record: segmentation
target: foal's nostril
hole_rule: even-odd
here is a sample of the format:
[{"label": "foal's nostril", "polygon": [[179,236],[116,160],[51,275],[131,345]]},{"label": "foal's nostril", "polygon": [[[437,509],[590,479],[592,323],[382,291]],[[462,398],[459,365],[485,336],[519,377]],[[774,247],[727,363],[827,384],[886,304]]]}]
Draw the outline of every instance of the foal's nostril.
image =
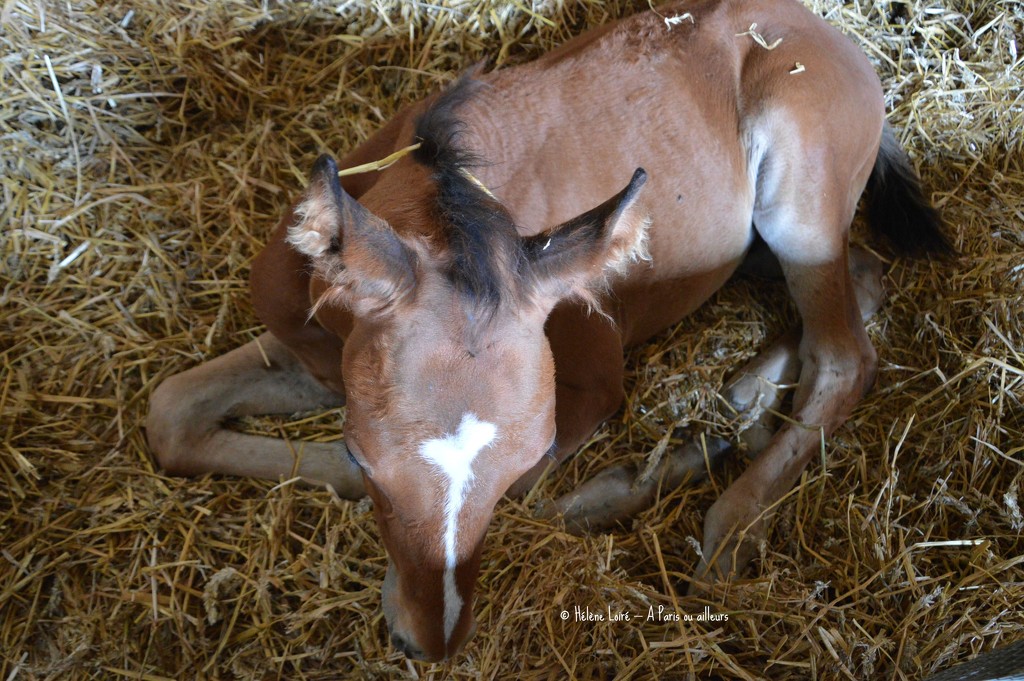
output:
[{"label": "foal's nostril", "polygon": [[407,657],[418,660],[423,658],[424,656],[422,651],[408,643],[403,637],[396,633],[392,633],[390,638],[392,644],[395,649],[401,652]]}]

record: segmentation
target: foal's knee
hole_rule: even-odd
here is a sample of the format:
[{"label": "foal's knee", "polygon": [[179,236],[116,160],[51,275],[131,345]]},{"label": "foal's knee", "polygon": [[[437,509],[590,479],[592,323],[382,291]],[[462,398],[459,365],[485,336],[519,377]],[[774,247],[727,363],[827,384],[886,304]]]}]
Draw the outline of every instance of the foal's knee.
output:
[{"label": "foal's knee", "polygon": [[862,327],[850,333],[835,334],[825,340],[819,339],[814,344],[802,343],[800,355],[803,366],[793,406],[799,408],[823,399],[831,403],[835,412],[848,415],[853,408],[870,390],[874,382],[877,370],[877,354]]},{"label": "foal's knee", "polygon": [[149,411],[146,421],[146,438],[158,464],[168,474],[185,476],[197,474],[194,455],[200,443],[217,425],[216,417],[197,406],[193,399],[196,387],[189,377],[187,371],[165,379],[151,394]]}]

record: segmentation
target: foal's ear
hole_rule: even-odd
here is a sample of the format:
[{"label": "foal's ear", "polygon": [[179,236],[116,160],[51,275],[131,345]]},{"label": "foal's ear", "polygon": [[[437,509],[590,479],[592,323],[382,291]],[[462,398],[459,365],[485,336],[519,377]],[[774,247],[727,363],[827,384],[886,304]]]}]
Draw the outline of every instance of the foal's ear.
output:
[{"label": "foal's ear", "polygon": [[565,297],[578,296],[594,305],[595,301],[593,290],[603,285],[612,274],[623,274],[630,264],[639,260],[649,260],[646,245],[649,217],[638,201],[638,196],[647,178],[645,170],[638,168],[627,186],[606,202],[550,230],[525,239],[524,248],[532,279],[534,299],[541,305],[552,306]]},{"label": "foal's ear", "polygon": [[316,272],[331,285],[326,295],[339,298],[358,314],[367,314],[387,308],[415,285],[414,253],[384,220],[374,215],[344,191],[339,181],[337,165],[329,155],[321,155],[315,163],[308,187],[294,209],[295,221],[288,227],[286,241],[297,250],[310,258]]}]

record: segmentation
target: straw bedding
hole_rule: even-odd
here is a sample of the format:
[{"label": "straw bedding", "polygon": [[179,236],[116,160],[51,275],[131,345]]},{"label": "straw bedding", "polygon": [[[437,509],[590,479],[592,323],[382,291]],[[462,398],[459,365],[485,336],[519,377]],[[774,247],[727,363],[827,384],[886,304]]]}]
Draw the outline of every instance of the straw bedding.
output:
[{"label": "straw bedding", "polygon": [[[1022,76],[1024,9],[1001,0],[917,0],[865,3],[810,2],[865,49],[881,74],[894,121],[950,225],[960,256],[948,263],[895,261],[887,280],[888,300],[868,328],[882,360],[877,385],[788,498],[752,572],[709,601],[684,598],[705,511],[743,465],[734,462],[707,484],[664,492],[657,506],[617,532],[576,538],[532,517],[533,504],[565,492],[614,461],[641,464],[667,433],[730,432],[729,416],[716,395],[727,373],[795,320],[782,288],[747,282],[732,284],[697,314],[628,358],[628,406],[527,501],[500,503],[486,544],[477,607],[481,630],[464,655],[444,666],[411,665],[389,648],[379,605],[385,559],[368,506],[299,485],[233,479],[171,480],[154,469],[141,428],[149,393],[162,378],[233,348],[260,333],[246,295],[248,264],[321,150],[342,154],[380,125],[399,105],[449,82],[458,71],[486,56],[500,66],[527,59],[585,29],[647,6],[645,2],[354,1],[331,5],[194,0],[171,3],[11,1],[0,4],[0,355],[0,430],[0,679],[149,679],[520,678],[915,679],[984,650],[1024,638],[1024,455],[1024,310],[1024,164]],[[242,421],[238,428],[298,439],[338,439],[343,413]],[[644,615],[627,622],[563,622],[559,612],[576,607]],[[660,606],[690,621],[646,620]]]}]

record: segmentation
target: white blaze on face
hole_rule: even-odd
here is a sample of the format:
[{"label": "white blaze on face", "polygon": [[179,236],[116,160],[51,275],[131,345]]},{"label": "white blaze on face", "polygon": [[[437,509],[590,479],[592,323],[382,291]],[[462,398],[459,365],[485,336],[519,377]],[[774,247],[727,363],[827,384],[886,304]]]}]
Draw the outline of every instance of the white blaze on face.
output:
[{"label": "white blaze on face", "polygon": [[445,526],[443,541],[446,559],[446,569],[444,575],[444,598],[445,608],[444,617],[445,639],[449,640],[460,615],[463,603],[455,584],[456,544],[458,518],[472,475],[472,463],[478,454],[495,439],[498,430],[494,424],[478,420],[474,414],[468,412],[463,417],[456,434],[426,441],[420,445],[420,456],[437,467],[446,477],[448,482],[445,506]]}]

